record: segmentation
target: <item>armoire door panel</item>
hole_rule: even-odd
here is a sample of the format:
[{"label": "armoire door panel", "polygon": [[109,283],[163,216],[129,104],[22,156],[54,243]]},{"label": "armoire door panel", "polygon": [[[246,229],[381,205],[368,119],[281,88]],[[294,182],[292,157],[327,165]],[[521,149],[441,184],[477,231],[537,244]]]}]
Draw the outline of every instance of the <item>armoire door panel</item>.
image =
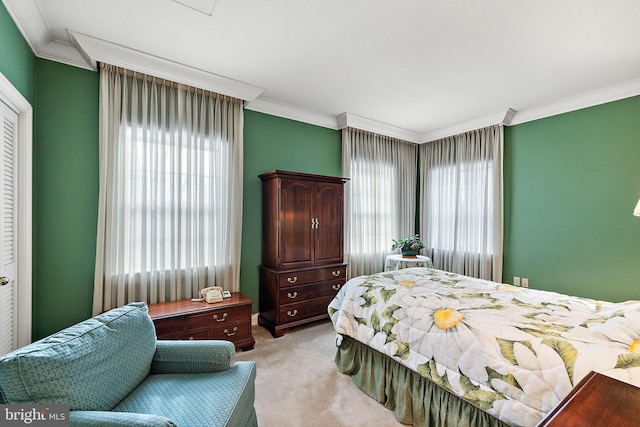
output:
[{"label": "armoire door panel", "polygon": [[281,180],[281,208],[280,212],[281,236],[281,266],[286,267],[301,267],[313,264],[314,253],[312,221],[313,199],[313,183],[298,181]]},{"label": "armoire door panel", "polygon": [[315,239],[315,261],[316,265],[339,263],[343,261],[343,218],[344,214],[343,207],[343,185],[341,184],[316,182],[315,194],[316,205],[315,214],[316,218]]}]

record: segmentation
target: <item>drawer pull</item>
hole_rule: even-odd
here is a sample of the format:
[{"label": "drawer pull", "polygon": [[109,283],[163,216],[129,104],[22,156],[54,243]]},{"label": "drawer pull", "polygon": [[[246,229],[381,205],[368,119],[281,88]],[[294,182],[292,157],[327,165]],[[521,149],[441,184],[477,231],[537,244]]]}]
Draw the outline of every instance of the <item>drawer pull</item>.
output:
[{"label": "drawer pull", "polygon": [[296,282],[298,278],[297,277],[297,276],[292,277],[294,278],[287,278],[287,281],[292,284]]},{"label": "drawer pull", "polygon": [[293,299],[295,299],[297,297],[298,293],[294,291],[293,293],[290,292],[287,294],[288,298]]},{"label": "drawer pull", "polygon": [[233,332],[231,332],[227,329],[224,330],[224,332],[227,336],[231,336],[235,335],[238,329],[239,328],[235,327],[233,328]]},{"label": "drawer pull", "polygon": [[287,311],[287,315],[291,317],[293,317],[297,315],[298,311],[297,309],[294,309],[292,313],[292,311]]},{"label": "drawer pull", "polygon": [[335,277],[336,277],[340,276],[341,272],[339,270],[337,271],[332,271],[332,275]]},{"label": "drawer pull", "polygon": [[225,321],[228,315],[225,311],[221,319],[219,319],[217,314],[214,314],[213,317],[217,322],[221,322]]},{"label": "drawer pull", "polygon": [[341,285],[339,284],[335,284],[333,285],[332,286],[333,290],[338,291],[341,287]]}]

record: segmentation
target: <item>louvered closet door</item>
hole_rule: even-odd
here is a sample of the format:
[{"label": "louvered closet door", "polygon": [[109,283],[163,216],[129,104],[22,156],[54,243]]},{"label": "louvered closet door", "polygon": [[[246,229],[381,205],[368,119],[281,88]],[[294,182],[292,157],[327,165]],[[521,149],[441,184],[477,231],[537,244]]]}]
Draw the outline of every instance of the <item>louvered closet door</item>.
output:
[{"label": "louvered closet door", "polygon": [[16,223],[17,219],[16,210],[17,184],[16,179],[17,129],[18,115],[1,101],[0,103],[1,132],[0,169],[1,188],[0,197],[0,355],[7,353],[15,349],[17,340],[16,331],[16,315],[15,311],[16,303],[16,285],[15,281],[17,272],[16,251]]}]

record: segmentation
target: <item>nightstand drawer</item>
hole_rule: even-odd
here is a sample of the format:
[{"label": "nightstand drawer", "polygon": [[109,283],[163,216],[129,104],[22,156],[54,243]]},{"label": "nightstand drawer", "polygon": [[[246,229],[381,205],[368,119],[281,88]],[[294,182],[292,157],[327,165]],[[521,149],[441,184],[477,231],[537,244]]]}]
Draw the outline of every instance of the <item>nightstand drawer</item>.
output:
[{"label": "nightstand drawer", "polygon": [[180,339],[185,340],[198,340],[209,339],[209,337],[210,333],[208,329],[200,329],[202,330],[189,331],[184,334],[180,337]]},{"label": "nightstand drawer", "polygon": [[202,327],[217,327],[221,325],[241,321],[245,321],[250,318],[250,313],[247,307],[235,307],[231,308],[226,308],[214,311],[204,314],[193,315],[188,317],[188,329],[196,329]]},{"label": "nightstand drawer", "polygon": [[247,322],[242,323],[230,324],[224,327],[215,328],[211,329],[209,337],[211,339],[224,340],[228,340],[233,341],[240,338],[244,338],[250,335],[251,329],[251,324]]},{"label": "nightstand drawer", "polygon": [[171,318],[154,320],[154,323],[157,337],[159,338],[170,335],[179,335],[182,331],[186,330],[186,318]]}]

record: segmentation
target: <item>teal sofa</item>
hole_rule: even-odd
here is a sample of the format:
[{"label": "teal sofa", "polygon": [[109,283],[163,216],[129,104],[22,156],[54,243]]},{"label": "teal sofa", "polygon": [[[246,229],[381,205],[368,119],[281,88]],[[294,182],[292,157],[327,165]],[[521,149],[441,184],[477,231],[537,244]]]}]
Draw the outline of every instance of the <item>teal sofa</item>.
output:
[{"label": "teal sofa", "polygon": [[0,404],[59,404],[70,405],[70,426],[182,426],[187,427],[210,426],[258,426],[254,407],[256,362],[231,362],[236,352],[233,344],[226,341],[168,341],[156,340],[155,330],[145,303],[132,303],[104,313],[19,349],[0,358]]}]

